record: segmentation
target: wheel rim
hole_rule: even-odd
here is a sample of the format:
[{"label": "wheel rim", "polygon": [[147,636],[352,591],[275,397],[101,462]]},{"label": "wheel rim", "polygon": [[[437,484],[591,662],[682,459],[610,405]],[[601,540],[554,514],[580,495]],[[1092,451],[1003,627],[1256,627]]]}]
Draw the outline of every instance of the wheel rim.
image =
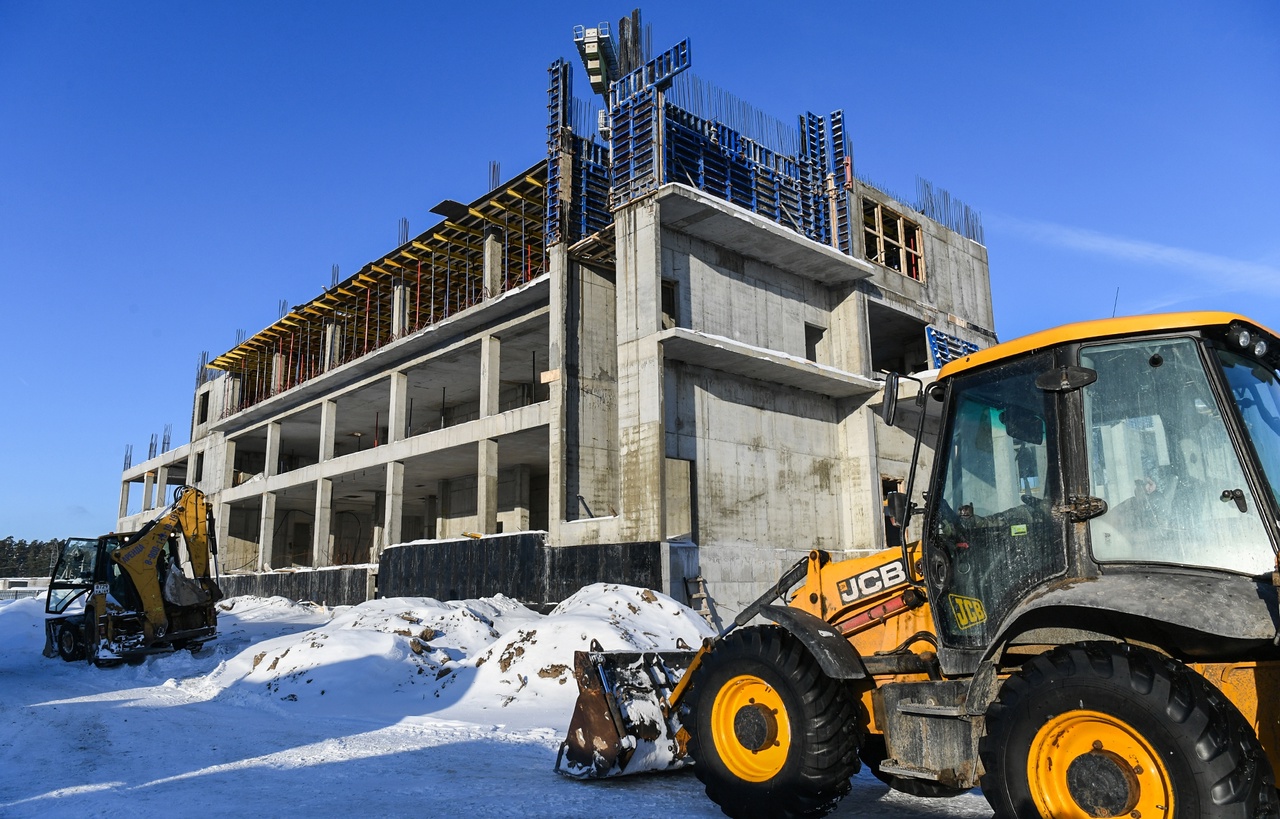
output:
[{"label": "wheel rim", "polygon": [[60,649],[64,655],[69,655],[74,654],[76,646],[76,637],[69,627],[64,626],[59,631],[58,640]]},{"label": "wheel rim", "polygon": [[777,775],[786,763],[791,744],[789,718],[780,694],[765,681],[753,675],[739,675],[729,680],[716,694],[711,713],[711,724],[715,746],[721,760],[732,774],[745,781],[763,782]]},{"label": "wheel rim", "polygon": [[1138,731],[1122,720],[1099,712],[1083,710],[1069,712],[1050,718],[1032,740],[1027,765],[1029,790],[1042,816],[1052,819],[1088,819],[1113,816],[1169,817],[1173,815],[1172,783],[1167,770],[1156,751]]}]

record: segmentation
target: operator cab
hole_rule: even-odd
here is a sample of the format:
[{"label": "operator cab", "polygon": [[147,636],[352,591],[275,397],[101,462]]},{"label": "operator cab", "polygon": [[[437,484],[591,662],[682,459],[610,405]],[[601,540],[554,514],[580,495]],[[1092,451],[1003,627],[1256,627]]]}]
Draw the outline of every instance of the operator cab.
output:
[{"label": "operator cab", "polygon": [[106,585],[108,603],[125,610],[133,611],[141,609],[141,599],[128,579],[124,568],[109,557],[109,553],[129,541],[134,534],[109,534],[100,538],[68,538],[54,570],[46,603],[46,613],[60,615],[73,606],[82,608],[87,594],[98,582]]},{"label": "operator cab", "polygon": [[83,597],[92,587],[95,580],[98,555],[98,539],[84,538],[69,538],[65,543],[56,565],[50,582],[46,605],[46,614],[62,614],[74,603],[83,606]]},{"label": "operator cab", "polygon": [[[1276,372],[1278,343],[1272,335],[1237,315],[1197,313],[1110,320],[1058,328],[971,355],[946,366],[931,394],[943,401],[946,424],[939,440],[923,548],[925,580],[932,588],[943,658],[976,658],[1029,610],[1056,594],[1064,600],[1084,580],[1109,579],[1094,588],[1120,614],[1158,620],[1158,597],[1192,588],[1252,601],[1273,636],[1276,624],[1259,599],[1276,597],[1269,578],[1276,565],[1277,486],[1280,481],[1280,384]],[[1207,619],[1208,597],[1197,607]],[[1043,629],[1053,607],[1045,603]],[[1194,632],[1199,623],[1180,623]],[[1211,651],[1207,644],[1187,651]]]}]

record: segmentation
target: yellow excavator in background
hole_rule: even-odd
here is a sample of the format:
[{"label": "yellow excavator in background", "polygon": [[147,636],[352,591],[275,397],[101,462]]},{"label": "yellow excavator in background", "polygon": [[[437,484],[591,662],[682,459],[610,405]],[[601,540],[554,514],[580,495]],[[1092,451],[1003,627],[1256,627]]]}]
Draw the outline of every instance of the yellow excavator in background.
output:
[{"label": "yellow excavator in background", "polygon": [[[906,493],[888,497],[892,518],[904,525],[920,515],[920,533],[901,547],[842,562],[816,549],[697,653],[578,653],[580,696],[556,766],[563,774],[589,778],[692,763],[709,796],[731,817],[819,817],[834,807],[862,762],[893,788],[921,796],[953,796],[979,786],[1001,819],[1113,817],[1280,817],[1274,774],[1280,762],[1280,616],[1277,599],[1280,528],[1280,338],[1257,323],[1230,313],[1199,312],[1101,320],[1063,326],[982,350],[949,363],[915,395],[916,451]],[[909,501],[926,416],[938,423],[933,467],[922,509]],[[897,421],[901,378],[888,375],[883,420]]]},{"label": "yellow excavator in background", "polygon": [[86,659],[101,667],[142,659],[145,655],[186,648],[195,651],[217,635],[216,603],[223,596],[217,584],[215,525],[211,508],[201,490],[185,485],[175,490],[173,502],[136,533],[113,533],[94,539],[68,538],[51,577],[46,606],[46,643],[43,655],[71,661]]}]

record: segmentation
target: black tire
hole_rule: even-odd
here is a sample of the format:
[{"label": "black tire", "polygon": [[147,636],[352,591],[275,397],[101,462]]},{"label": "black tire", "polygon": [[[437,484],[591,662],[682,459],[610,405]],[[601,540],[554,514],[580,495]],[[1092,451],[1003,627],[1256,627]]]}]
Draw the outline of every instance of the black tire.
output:
[{"label": "black tire", "polygon": [[827,678],[803,644],[779,626],[738,629],[719,643],[701,663],[692,682],[693,698],[687,725],[692,726],[690,746],[695,772],[709,796],[726,815],[740,819],[824,816],[850,789],[849,779],[859,769],[855,699],[847,686]]},{"label": "black tire", "polygon": [[1005,682],[986,716],[986,734],[980,742],[983,792],[1000,819],[1022,819],[1040,814],[1037,798],[1052,815],[1119,815],[1166,816],[1170,798],[1175,817],[1201,817],[1205,819],[1278,817],[1273,771],[1255,734],[1232,703],[1203,678],[1181,664],[1150,651],[1114,643],[1085,643],[1060,647],[1034,658]]},{"label": "black tire", "polygon": [[85,659],[86,653],[81,628],[69,622],[64,622],[58,625],[56,633],[56,647],[59,655],[65,662],[72,662]]},{"label": "black tire", "polygon": [[859,744],[859,754],[861,761],[865,764],[875,777],[893,789],[916,797],[933,798],[952,798],[968,793],[967,789],[951,787],[933,781],[908,777],[902,777],[882,772],[879,766],[888,755],[883,735],[865,735]]}]

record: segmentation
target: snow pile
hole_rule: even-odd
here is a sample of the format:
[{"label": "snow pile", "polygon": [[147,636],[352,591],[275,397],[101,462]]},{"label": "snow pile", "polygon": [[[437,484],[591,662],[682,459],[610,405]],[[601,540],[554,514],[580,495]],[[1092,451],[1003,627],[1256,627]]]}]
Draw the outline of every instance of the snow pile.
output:
[{"label": "snow pile", "polygon": [[[689,649],[714,632],[696,613],[667,596],[648,590],[614,584],[598,584],[583,589],[544,617],[506,597],[447,602],[426,598],[390,598],[336,609],[328,619],[303,632],[257,640],[218,665],[212,672],[187,684],[193,695],[279,711],[321,712],[337,716],[371,716],[391,722],[428,715],[473,721],[500,720],[504,725],[543,726],[567,721],[578,693],[573,678],[573,652],[597,642],[606,650],[648,650]],[[285,613],[292,604],[281,599],[237,598],[224,605],[224,614],[235,614],[238,630]]]}]

